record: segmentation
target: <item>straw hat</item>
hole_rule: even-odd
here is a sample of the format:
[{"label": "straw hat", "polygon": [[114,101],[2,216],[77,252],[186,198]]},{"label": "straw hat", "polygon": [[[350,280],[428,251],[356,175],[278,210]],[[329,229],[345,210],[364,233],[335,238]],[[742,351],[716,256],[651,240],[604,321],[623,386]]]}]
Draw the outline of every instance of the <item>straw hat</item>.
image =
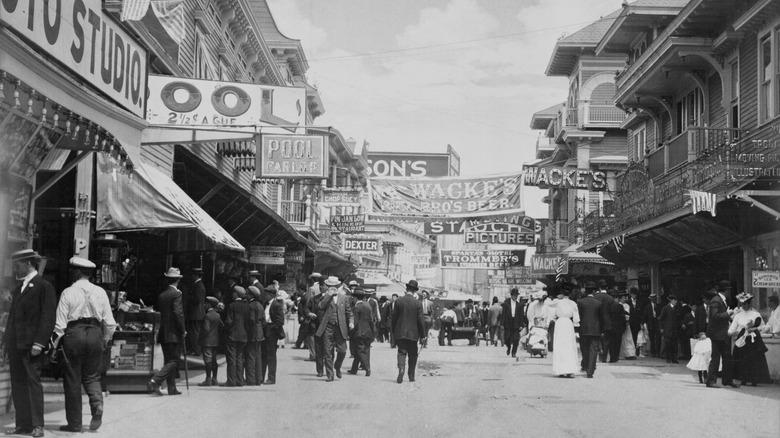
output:
[{"label": "straw hat", "polygon": [[181,278],[184,276],[182,276],[179,268],[174,267],[170,267],[164,274],[165,277],[170,278]]}]

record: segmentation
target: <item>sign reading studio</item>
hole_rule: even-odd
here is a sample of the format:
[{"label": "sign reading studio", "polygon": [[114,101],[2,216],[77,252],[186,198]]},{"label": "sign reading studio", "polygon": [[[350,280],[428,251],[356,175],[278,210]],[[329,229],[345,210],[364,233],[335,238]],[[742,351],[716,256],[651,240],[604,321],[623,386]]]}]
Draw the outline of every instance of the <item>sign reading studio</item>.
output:
[{"label": "sign reading studio", "polygon": [[144,117],[147,85],[147,52],[107,14],[103,12],[102,0],[59,0],[55,1],[3,0],[0,4],[0,21],[31,41],[48,54],[61,62],[91,85],[137,116]]}]

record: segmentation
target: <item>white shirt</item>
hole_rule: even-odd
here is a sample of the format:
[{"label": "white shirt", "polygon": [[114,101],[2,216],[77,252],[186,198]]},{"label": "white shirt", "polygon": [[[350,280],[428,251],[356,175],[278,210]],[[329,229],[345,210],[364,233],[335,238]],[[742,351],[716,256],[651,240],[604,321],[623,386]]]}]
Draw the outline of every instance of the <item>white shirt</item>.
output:
[{"label": "white shirt", "polygon": [[106,291],[84,279],[80,279],[64,290],[59,301],[56,312],[55,333],[59,336],[63,335],[67,326],[68,322],[84,318],[95,318],[103,324],[103,337],[106,342],[112,338],[117,325],[113,316]]},{"label": "white shirt", "polygon": [[513,300],[510,300],[511,312],[511,316],[514,317],[515,317],[516,313],[517,301]]},{"label": "white shirt", "polygon": [[22,285],[20,292],[21,293],[23,294],[31,280],[37,275],[38,275],[38,271],[37,270],[33,270],[29,273],[23,278]]},{"label": "white shirt", "polygon": [[775,336],[780,336],[780,306],[779,306],[773,310],[770,315],[764,328],[763,332],[772,334]]},{"label": "white shirt", "polygon": [[453,323],[457,323],[458,322],[457,318],[457,314],[451,309],[447,309],[442,312],[441,317],[442,318],[449,316],[453,319]]}]

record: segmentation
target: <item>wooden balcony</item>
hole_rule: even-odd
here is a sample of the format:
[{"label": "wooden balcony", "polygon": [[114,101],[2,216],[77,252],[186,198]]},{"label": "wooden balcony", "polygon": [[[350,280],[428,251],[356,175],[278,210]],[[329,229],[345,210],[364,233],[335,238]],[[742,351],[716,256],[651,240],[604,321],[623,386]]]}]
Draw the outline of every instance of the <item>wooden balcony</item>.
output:
[{"label": "wooden balcony", "polygon": [[616,128],[620,127],[627,117],[627,113],[615,106],[613,101],[581,101],[579,107],[582,114],[581,121],[582,119],[581,127],[608,128]]},{"label": "wooden balcony", "polygon": [[645,159],[649,177],[655,179],[677,168],[715,153],[727,147],[741,138],[741,131],[737,129],[723,128],[690,127],[685,131],[662,145],[648,154]]},{"label": "wooden balcony", "polygon": [[316,235],[318,232],[318,227],[320,220],[319,206],[312,203],[310,199],[304,201],[284,200],[279,202],[279,212],[280,216],[297,230],[311,233]]}]

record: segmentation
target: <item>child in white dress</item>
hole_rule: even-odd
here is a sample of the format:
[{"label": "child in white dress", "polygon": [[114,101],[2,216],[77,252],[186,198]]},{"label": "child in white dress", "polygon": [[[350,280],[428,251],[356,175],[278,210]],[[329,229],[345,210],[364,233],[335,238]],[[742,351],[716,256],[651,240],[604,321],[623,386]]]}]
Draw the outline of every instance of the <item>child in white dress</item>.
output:
[{"label": "child in white dress", "polygon": [[693,348],[692,356],[687,365],[687,368],[697,371],[700,384],[701,383],[705,383],[707,376],[707,372],[711,358],[712,346],[711,340],[710,340],[703,331],[698,334],[698,340]]}]

